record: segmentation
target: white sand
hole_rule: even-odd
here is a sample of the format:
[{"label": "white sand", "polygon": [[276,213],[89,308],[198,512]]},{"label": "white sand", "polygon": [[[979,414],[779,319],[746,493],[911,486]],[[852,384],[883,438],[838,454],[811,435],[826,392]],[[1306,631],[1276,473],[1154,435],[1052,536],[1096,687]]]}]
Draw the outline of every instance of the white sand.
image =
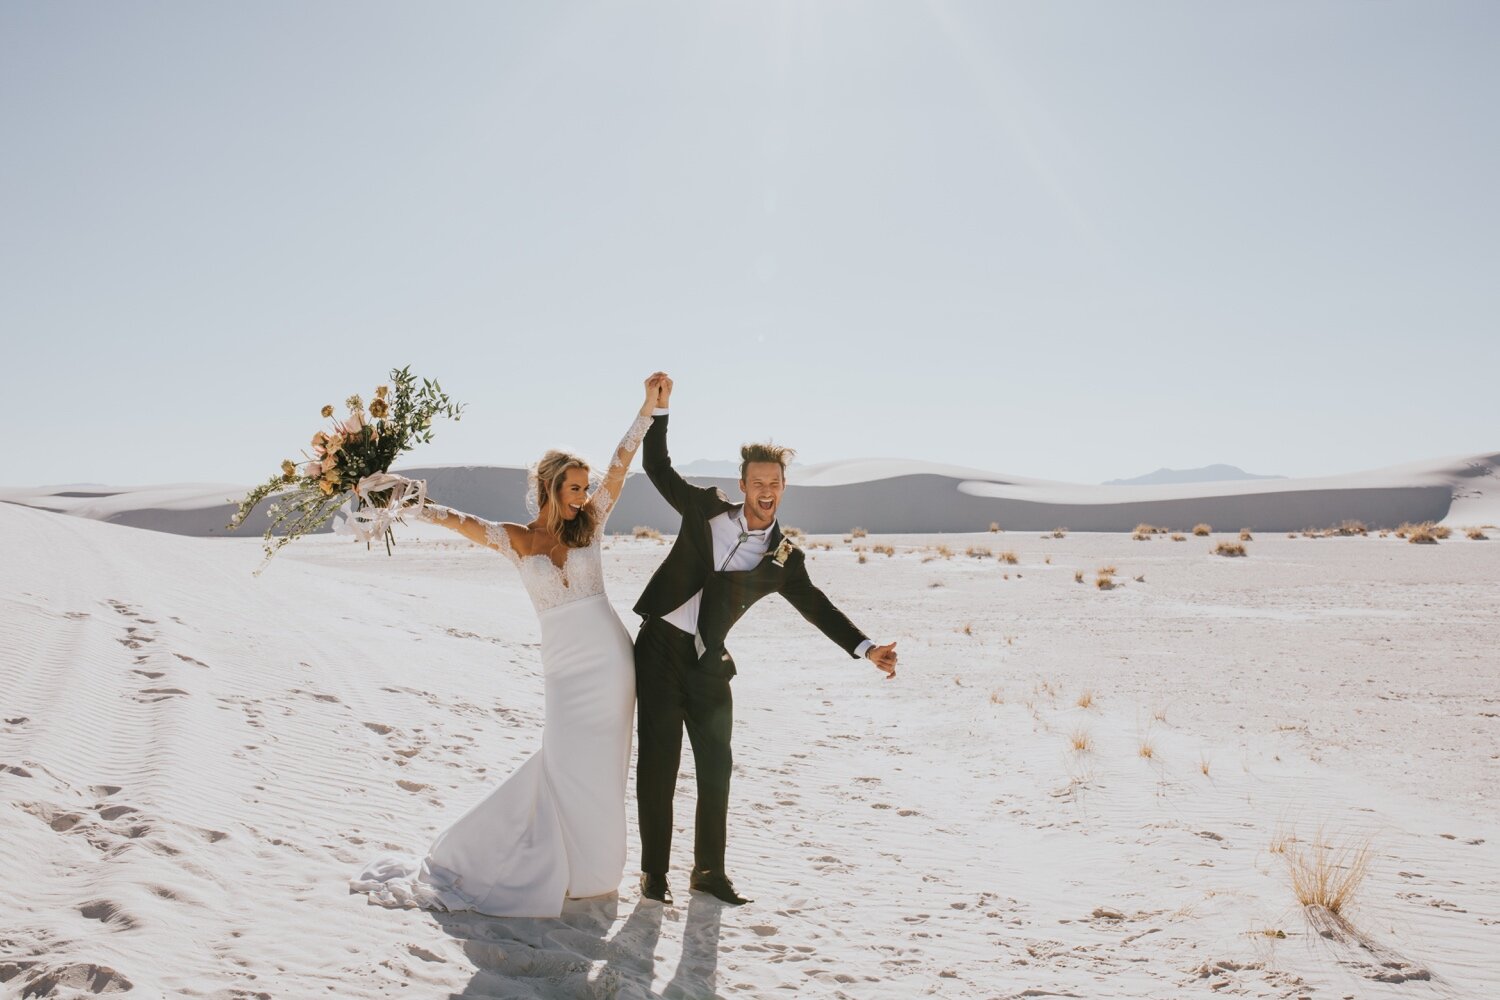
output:
[{"label": "white sand", "polygon": [[[892,683],[839,652],[775,598],[757,607],[736,631],[737,764],[731,811],[730,871],[754,904],[732,910],[686,892],[684,852],[676,854],[677,909],[639,903],[628,872],[619,899],[573,904],[561,921],[502,920],[378,909],[346,891],[349,874],[378,850],[417,848],[536,747],[541,709],[534,616],[511,567],[491,554],[427,529],[412,529],[392,560],[330,536],[298,542],[258,580],[256,541],[185,538],[0,504],[0,996],[278,997],[1015,996],[1485,997],[1500,994],[1500,701],[1494,628],[1500,609],[1500,541],[1256,537],[1243,560],[1210,556],[1208,539],[1133,541],[1122,535],[886,537],[900,552],[861,564],[847,543],[813,553],[812,574],[874,636],[900,638],[903,668]],[[1321,823],[1329,836],[1370,836],[1376,855],[1346,934],[1326,939],[1309,926],[1269,845],[1280,831],[1311,839]],[[623,612],[666,550],[651,541],[617,540],[605,552],[610,592]],[[1114,562],[1124,586],[1106,593],[1072,576]],[[678,798],[679,845],[690,843],[691,767]],[[1019,565],[962,556],[969,545],[1015,550]],[[1091,753],[1068,748],[1075,728],[1090,734]],[[941,542],[959,553],[949,560],[919,550]]]}]

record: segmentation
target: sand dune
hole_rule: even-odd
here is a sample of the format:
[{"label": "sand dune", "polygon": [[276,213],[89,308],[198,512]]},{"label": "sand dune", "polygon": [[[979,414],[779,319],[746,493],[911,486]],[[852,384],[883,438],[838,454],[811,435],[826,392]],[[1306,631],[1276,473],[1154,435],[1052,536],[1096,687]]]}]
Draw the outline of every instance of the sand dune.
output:
[{"label": "sand dune", "polygon": [[[1141,544],[1122,535],[886,536],[894,556],[857,551],[835,535],[813,540],[813,575],[868,630],[902,640],[903,672],[891,683],[842,655],[778,601],[758,606],[736,631],[736,761],[729,864],[754,904],[733,910],[685,892],[686,857],[676,857],[677,909],[639,902],[628,876],[618,897],[574,903],[557,922],[387,911],[347,893],[347,879],[374,852],[417,848],[536,747],[541,708],[536,621],[509,565],[426,526],[405,532],[393,559],[327,536],[297,543],[256,579],[256,542],[176,537],[4,504],[0,510],[0,849],[0,996],[399,997],[1014,997],[1025,996],[1478,997],[1500,990],[1500,895],[1493,625],[1500,612],[1500,544],[1462,539],[1420,547],[1391,538],[1255,539],[1245,560],[1212,557],[1207,539]],[[1322,824],[1328,837],[1371,836],[1376,860],[1349,925],[1326,938],[1295,902],[1272,844],[1291,829],[1306,842]],[[627,607],[665,550],[652,540],[615,539],[604,554],[615,606]],[[1018,559],[943,557],[936,547],[1010,547]],[[1072,577],[1115,563],[1122,586],[1107,593]],[[687,843],[693,797],[690,765],[678,796],[679,843]]]},{"label": "sand dune", "polygon": [[[993,522],[1008,530],[1039,531],[1062,527],[1077,531],[1123,532],[1142,522],[1184,530],[1201,521],[1224,528],[1283,532],[1331,526],[1355,519],[1374,527],[1393,527],[1403,522],[1439,521],[1459,526],[1500,522],[1500,457],[1499,453],[1435,460],[1362,473],[1307,479],[1270,479],[1146,486],[1092,486],[1007,477],[962,467],[903,460],[854,460],[796,469],[784,508],[787,523],[815,533],[846,532],[856,525],[877,533],[957,532],[983,530]],[[220,536],[245,487],[192,485],[0,490],[0,500],[112,522],[193,536]],[[524,469],[494,466],[438,466],[401,469],[410,476],[428,479],[432,495],[452,506],[496,520],[526,520]],[[676,515],[638,475],[639,486],[625,492],[614,520],[618,530],[640,525],[674,531]],[[734,479],[697,477],[693,481],[722,488],[731,497],[739,496]],[[242,533],[262,532],[264,521],[255,515]]]}]

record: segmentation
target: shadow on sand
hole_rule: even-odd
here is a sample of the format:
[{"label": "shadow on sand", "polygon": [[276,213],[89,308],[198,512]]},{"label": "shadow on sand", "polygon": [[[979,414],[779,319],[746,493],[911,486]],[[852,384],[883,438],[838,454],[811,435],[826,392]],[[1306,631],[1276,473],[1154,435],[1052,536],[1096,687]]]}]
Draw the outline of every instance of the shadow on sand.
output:
[{"label": "shadow on sand", "polygon": [[715,997],[720,921],[723,904],[712,898],[693,892],[686,909],[682,955],[670,980],[655,991],[657,948],[665,923],[683,921],[682,910],[644,901],[637,904],[621,925],[617,894],[567,902],[558,919],[499,918],[470,913],[432,913],[445,932],[459,941],[476,971],[463,991],[452,996],[500,998],[619,998],[629,1000],[703,1000]]}]

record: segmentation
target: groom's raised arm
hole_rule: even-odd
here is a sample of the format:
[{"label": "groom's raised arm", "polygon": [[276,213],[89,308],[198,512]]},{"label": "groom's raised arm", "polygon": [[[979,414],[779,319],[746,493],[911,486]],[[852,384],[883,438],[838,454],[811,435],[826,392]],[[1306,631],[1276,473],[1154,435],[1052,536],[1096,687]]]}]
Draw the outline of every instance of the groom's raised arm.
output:
[{"label": "groom's raised arm", "polygon": [[667,445],[667,430],[669,415],[665,408],[660,408],[654,413],[651,427],[647,431],[643,445],[643,468],[662,497],[680,514],[685,513],[693,487],[672,467]]}]

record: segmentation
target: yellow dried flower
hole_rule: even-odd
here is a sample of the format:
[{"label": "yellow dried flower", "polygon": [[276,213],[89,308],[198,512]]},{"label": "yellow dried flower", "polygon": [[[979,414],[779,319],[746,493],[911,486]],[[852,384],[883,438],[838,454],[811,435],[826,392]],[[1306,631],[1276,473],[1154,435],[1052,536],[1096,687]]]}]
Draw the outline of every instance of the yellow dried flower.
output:
[{"label": "yellow dried flower", "polygon": [[376,388],[375,393],[376,399],[384,400],[387,396],[389,390],[388,386],[383,385]]},{"label": "yellow dried flower", "polygon": [[329,436],[322,430],[316,432],[311,440],[311,444],[315,447],[325,447]]},{"label": "yellow dried flower", "polygon": [[371,401],[369,407],[369,412],[372,417],[379,418],[383,418],[388,415],[389,410],[388,406],[384,399],[378,397]]},{"label": "yellow dried flower", "polygon": [[295,478],[296,470],[296,464],[289,460],[284,460],[281,466],[284,481],[290,482]]},{"label": "yellow dried flower", "polygon": [[362,399],[358,394],[354,394],[346,399],[346,405],[351,412],[354,412],[362,409],[363,405]]},{"label": "yellow dried flower", "polygon": [[324,406],[321,411],[321,415],[325,418],[332,417],[335,408],[330,404]]}]

